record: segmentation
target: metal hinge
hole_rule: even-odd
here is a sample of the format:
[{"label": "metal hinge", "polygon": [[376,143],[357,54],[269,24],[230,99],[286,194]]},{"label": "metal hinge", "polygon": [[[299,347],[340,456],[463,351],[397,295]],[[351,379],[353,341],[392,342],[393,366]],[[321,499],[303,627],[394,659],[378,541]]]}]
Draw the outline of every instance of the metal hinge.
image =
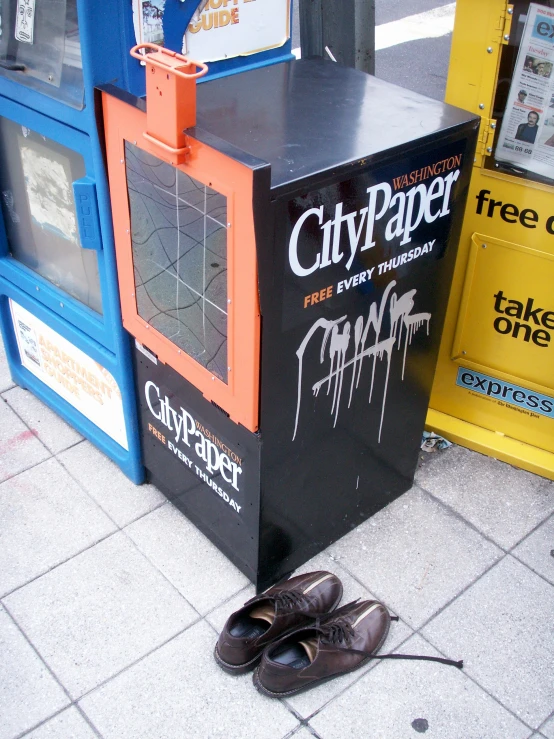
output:
[{"label": "metal hinge", "polygon": [[[483,157],[492,154],[495,132],[497,125],[497,121],[494,119],[489,119],[482,116],[476,153],[476,157]],[[481,164],[480,160],[477,164]]]},{"label": "metal hinge", "polygon": [[514,6],[513,4],[507,4],[499,17],[499,21],[497,29],[498,35],[495,40],[502,44],[509,44]]}]

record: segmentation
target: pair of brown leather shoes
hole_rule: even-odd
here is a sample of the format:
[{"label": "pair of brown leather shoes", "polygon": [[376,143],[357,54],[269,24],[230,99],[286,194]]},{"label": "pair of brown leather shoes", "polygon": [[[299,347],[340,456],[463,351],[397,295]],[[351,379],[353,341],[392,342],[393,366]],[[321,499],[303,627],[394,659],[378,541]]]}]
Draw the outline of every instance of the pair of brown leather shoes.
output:
[{"label": "pair of brown leather shoes", "polygon": [[278,584],[247,602],[243,607],[230,616],[215,647],[215,659],[222,668],[232,674],[241,674],[255,668],[253,680],[257,689],[269,697],[278,698],[292,695],[359,668],[371,659],[407,659],[426,660],[462,668],[463,662],[440,657],[399,654],[377,654],[388,634],[392,618],[384,604],[374,600],[357,601],[338,608],[343,589],[339,578],[325,570],[297,576]]},{"label": "pair of brown leather shoes", "polygon": [[376,601],[356,602],[335,610],[342,596],[342,582],[330,572],[319,571],[298,576],[277,585],[246,603],[244,607],[230,616],[215,647],[215,659],[223,669],[233,674],[239,674],[249,671],[259,664],[254,675],[254,683],[258,690],[271,697],[289,696],[339,675],[356,669],[369,660],[385,641],[390,625],[390,616],[384,605]]}]

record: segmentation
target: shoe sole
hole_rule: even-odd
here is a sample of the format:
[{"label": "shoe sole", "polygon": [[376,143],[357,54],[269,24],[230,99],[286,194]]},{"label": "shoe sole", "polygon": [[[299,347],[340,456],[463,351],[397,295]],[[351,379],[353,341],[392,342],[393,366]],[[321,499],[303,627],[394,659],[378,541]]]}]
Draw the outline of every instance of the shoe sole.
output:
[{"label": "shoe sole", "polygon": [[[224,661],[219,653],[216,642],[214,650],[214,657],[218,665],[229,674],[234,675],[239,675],[244,674],[254,669],[261,660],[263,652],[272,642],[285,636],[297,629],[297,625],[278,635],[274,640],[273,640],[264,646],[258,655],[248,662],[238,665],[233,665]],[[343,594],[343,588],[341,583],[340,592],[336,600],[330,609],[329,612],[333,611],[339,604]]]},{"label": "shoe sole", "polygon": [[255,657],[251,661],[238,665],[233,665],[224,661],[220,655],[216,643],[214,650],[214,658],[220,667],[229,674],[238,675],[244,674],[254,669],[261,659],[263,650]]},{"label": "shoe sole", "polygon": [[[254,685],[258,691],[267,696],[273,698],[283,698],[303,692],[331,680],[353,672],[359,669],[375,657],[371,655],[362,660],[359,664],[352,668],[328,675],[315,680],[288,691],[282,692],[276,692],[268,690],[261,682],[259,676],[259,668],[257,667],[253,676],[253,681]],[[388,635],[390,628],[390,620],[386,629],[379,643],[375,648],[375,652],[378,652],[384,643]]]}]

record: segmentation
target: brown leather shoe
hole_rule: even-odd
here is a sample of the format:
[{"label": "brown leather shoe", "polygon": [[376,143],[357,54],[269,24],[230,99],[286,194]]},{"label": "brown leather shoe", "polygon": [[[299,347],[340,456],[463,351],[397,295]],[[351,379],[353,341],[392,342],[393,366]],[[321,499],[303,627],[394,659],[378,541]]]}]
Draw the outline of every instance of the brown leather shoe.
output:
[{"label": "brown leather shoe", "polygon": [[317,623],[299,629],[281,638],[266,649],[254,674],[254,683],[258,690],[271,697],[289,696],[356,669],[367,663],[383,644],[389,631],[391,617],[385,606],[378,601],[362,601],[347,604]]},{"label": "brown leather shoe", "polygon": [[274,640],[295,629],[306,624],[336,608],[342,596],[343,588],[339,578],[330,572],[319,571],[296,576],[274,586],[247,602],[242,608],[231,615],[219,637],[214,653],[215,659],[222,668],[232,674],[241,674],[255,667],[261,657],[264,648]]}]

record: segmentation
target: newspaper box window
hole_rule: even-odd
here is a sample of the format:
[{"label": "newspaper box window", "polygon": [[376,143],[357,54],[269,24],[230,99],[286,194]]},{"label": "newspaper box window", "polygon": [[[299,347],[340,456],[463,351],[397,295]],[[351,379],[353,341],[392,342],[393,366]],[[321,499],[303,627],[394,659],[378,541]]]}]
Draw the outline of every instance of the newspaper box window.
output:
[{"label": "newspaper box window", "polygon": [[509,43],[503,48],[494,105],[494,117],[498,120],[497,133],[493,154],[487,160],[486,165],[511,175],[523,177],[554,185],[554,2],[550,1],[542,3],[514,2],[512,26]]},{"label": "newspaper box window", "polygon": [[80,38],[76,0],[1,0],[0,5],[0,75],[81,110],[84,104],[84,88]]},{"label": "newspaper box window", "polygon": [[129,197],[137,314],[170,341],[223,381],[227,382],[227,197],[160,159],[126,141],[125,156]]},{"label": "newspaper box window", "polygon": [[74,195],[74,183],[77,187],[86,175],[84,160],[80,153],[54,140],[4,117],[0,117],[0,190],[9,251],[14,258],[87,306],[101,314],[102,308],[97,252],[92,249],[84,249],[80,235]]},{"label": "newspaper box window", "polygon": [[[416,466],[477,131],[476,117],[330,62],[305,60],[264,67],[197,85],[196,122],[193,87],[180,95],[170,81],[172,64],[192,65],[154,48],[146,54],[147,106],[112,87],[105,87],[103,101],[123,322],[136,341],[135,363],[144,458],[149,478],[261,589],[304,562],[410,487]],[[189,105],[176,117],[173,102],[188,94]]]}]

